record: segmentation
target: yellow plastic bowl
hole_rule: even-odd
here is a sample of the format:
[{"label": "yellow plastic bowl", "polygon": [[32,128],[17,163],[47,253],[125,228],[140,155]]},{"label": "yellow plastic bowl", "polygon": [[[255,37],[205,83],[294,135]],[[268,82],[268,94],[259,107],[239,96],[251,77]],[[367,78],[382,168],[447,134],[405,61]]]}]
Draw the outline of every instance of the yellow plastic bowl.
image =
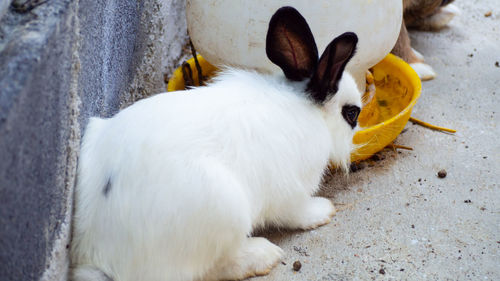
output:
[{"label": "yellow plastic bowl", "polygon": [[[360,121],[360,125],[363,129],[356,133],[352,141],[360,147],[351,155],[351,161],[360,161],[368,158],[394,141],[404,128],[410,117],[411,112],[421,93],[421,82],[419,78],[412,68],[405,62],[401,59],[391,54],[390,54],[371,69],[374,77],[376,90],[375,95],[376,100],[372,102],[372,106],[367,106],[362,109],[363,115],[367,117]],[[178,67],[174,72],[168,83],[167,90],[172,91],[185,90],[185,82],[183,76],[182,67]],[[209,76],[215,72],[217,68],[210,64],[199,55],[197,57],[204,76]],[[193,81],[198,82],[198,74],[195,66],[194,57],[187,61],[192,71]],[[369,114],[373,112],[377,114]]]}]

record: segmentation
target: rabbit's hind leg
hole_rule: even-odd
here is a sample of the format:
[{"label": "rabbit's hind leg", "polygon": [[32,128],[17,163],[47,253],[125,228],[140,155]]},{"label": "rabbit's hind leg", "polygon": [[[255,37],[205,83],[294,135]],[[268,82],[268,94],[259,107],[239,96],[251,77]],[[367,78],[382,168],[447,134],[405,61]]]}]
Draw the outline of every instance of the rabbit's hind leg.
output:
[{"label": "rabbit's hind leg", "polygon": [[251,220],[252,206],[248,200],[248,195],[238,178],[224,165],[213,159],[205,159],[202,163],[205,185],[204,189],[213,191],[208,193],[215,197],[210,200],[215,204],[206,211],[212,213],[210,217],[217,218],[218,223],[211,224],[213,228],[209,233],[218,233],[212,237],[214,241],[206,243],[220,243],[221,236],[230,236],[224,240],[228,242],[219,245],[220,253],[202,280],[238,280],[267,274],[275,264],[279,262],[283,253],[281,249],[264,238],[256,238],[248,237],[252,231],[252,224]]}]

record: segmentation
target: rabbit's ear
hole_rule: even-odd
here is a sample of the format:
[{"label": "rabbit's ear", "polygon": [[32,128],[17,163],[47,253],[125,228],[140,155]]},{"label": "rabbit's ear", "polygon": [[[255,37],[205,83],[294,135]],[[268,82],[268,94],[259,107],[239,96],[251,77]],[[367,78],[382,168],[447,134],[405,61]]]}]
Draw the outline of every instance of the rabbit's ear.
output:
[{"label": "rabbit's ear", "polygon": [[281,7],[271,18],[266,39],[266,52],[269,59],[275,64],[281,68],[288,79],[295,81],[301,81],[312,76],[318,60],[318,50],[312,33],[305,19],[297,10],[291,7]]},{"label": "rabbit's ear", "polygon": [[316,102],[322,103],[330,96],[334,95],[338,90],[338,85],[347,64],[354,55],[358,39],[357,34],[350,32],[346,32],[333,40],[326,48],[320,59],[317,67],[307,87],[307,90]]}]

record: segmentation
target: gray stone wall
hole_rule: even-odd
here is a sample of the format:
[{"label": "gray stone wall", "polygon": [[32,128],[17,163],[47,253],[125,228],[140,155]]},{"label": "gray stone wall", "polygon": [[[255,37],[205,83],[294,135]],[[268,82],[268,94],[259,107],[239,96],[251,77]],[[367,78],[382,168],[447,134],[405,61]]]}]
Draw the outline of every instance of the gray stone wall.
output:
[{"label": "gray stone wall", "polygon": [[70,242],[72,200],[80,138],[90,116],[109,116],[138,99],[165,90],[164,75],[170,73],[176,67],[186,40],[186,28],[184,16],[184,0],[110,0],[104,1],[50,0],[30,10],[20,12],[8,7],[7,0],[0,0],[0,249],[0,280],[66,280],[69,262],[67,246]]},{"label": "gray stone wall", "polygon": [[0,1],[0,17],[1,19],[3,15],[7,12],[10,5],[11,0],[4,0]]}]

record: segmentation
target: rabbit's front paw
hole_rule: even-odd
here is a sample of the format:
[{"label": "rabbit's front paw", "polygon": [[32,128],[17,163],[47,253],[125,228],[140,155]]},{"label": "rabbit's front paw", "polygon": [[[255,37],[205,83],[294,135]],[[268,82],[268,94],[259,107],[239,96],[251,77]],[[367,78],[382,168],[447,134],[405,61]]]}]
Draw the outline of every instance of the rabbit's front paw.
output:
[{"label": "rabbit's front paw", "polygon": [[210,275],[208,280],[240,280],[256,276],[267,275],[271,270],[281,259],[283,252],[280,248],[267,240],[268,239],[257,237],[247,238],[240,248],[230,255],[220,260]]},{"label": "rabbit's front paw", "polygon": [[290,227],[306,230],[313,229],[318,227],[329,223],[336,212],[335,208],[331,201],[325,198],[317,197],[312,197],[308,201],[301,210],[297,210],[292,222],[291,223]]}]

